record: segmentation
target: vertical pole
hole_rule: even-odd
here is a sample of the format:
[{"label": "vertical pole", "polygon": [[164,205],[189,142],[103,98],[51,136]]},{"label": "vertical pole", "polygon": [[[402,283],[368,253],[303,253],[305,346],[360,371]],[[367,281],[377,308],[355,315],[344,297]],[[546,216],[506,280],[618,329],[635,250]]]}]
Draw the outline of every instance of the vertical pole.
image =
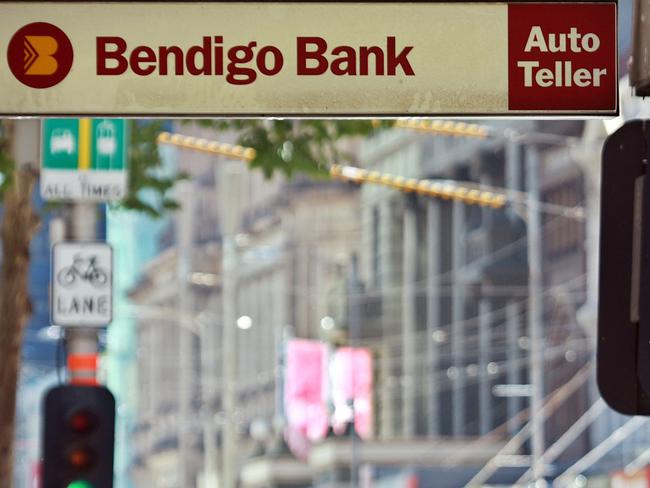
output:
[{"label": "vertical pole", "polygon": [[281,344],[281,348],[278,359],[279,363],[276,378],[275,400],[276,404],[276,415],[274,421],[274,428],[275,432],[278,437],[278,441],[283,440],[284,430],[286,423],[286,415],[284,407],[284,397],[286,370],[286,357],[287,345],[289,340],[294,336],[292,326],[288,324],[287,314],[288,294],[287,295],[286,280],[287,258],[283,251],[283,255],[277,267],[271,276],[269,295],[272,299],[272,315],[274,324],[279,333]]},{"label": "vertical pole", "polygon": [[[382,302],[382,333],[384,337],[390,337],[396,333],[395,329],[399,322],[399,316],[396,316],[396,297],[393,291],[396,287],[394,268],[395,264],[393,235],[394,231],[393,220],[393,210],[390,199],[386,197],[380,204],[379,227],[379,251],[380,257],[379,264],[380,268],[379,279],[380,286],[379,290]],[[395,403],[396,381],[395,353],[391,340],[384,340],[381,349],[380,369],[381,399],[382,410],[380,430],[383,438],[391,438],[397,435],[397,424]]]},{"label": "vertical pole", "polygon": [[[520,383],[520,374],[517,365],[520,356],[518,342],[520,331],[520,306],[513,300],[509,300],[506,306],[506,338],[507,342],[506,359],[506,382],[509,384],[516,384]],[[521,407],[521,398],[516,396],[508,396],[507,401],[508,433],[512,438],[518,430],[519,423],[515,422],[515,418]]]},{"label": "vertical pole", "polygon": [[392,399],[392,366],[390,354],[391,354],[390,343],[387,341],[383,341],[379,354],[379,367],[380,403],[382,407],[380,410],[380,435],[382,439],[387,439],[393,437],[394,433],[392,426],[393,419],[392,414],[392,406],[390,402]]},{"label": "vertical pole", "polygon": [[542,273],[541,222],[539,207],[540,194],[538,153],[536,147],[529,147],[526,152],[528,205],[528,247],[529,269],[529,299],[528,322],[530,341],[530,378],[532,387],[531,404],[531,422],[532,466],[533,480],[537,481],[543,479],[544,473],[543,459],[544,447],[544,420],[540,412],[542,407],[544,390],[543,365],[544,338],[543,333]]},{"label": "vertical pole", "polygon": [[[69,379],[70,383],[96,383],[96,376],[98,345],[98,333],[96,329],[86,328],[68,328],[65,333],[66,346],[68,351]],[[73,203],[70,210],[71,221],[69,238],[78,241],[91,241],[96,239],[96,218],[97,206],[93,203]],[[89,168],[91,137],[90,129],[91,119],[79,119],[79,165],[82,170]]]},{"label": "vertical pole", "polygon": [[464,280],[461,269],[464,263],[465,255],[464,239],[465,235],[465,203],[454,201],[452,205],[452,268],[453,272],[452,313],[452,349],[453,365],[455,369],[455,375],[452,379],[453,416],[452,427],[452,435],[457,436],[465,435],[465,419],[466,415],[465,394],[465,349],[464,344],[465,326],[463,321],[465,315],[464,308],[465,304],[464,295]]},{"label": "vertical pole", "polygon": [[[210,316],[202,325],[200,346],[202,371],[201,377],[202,385],[201,391],[202,399],[201,417],[203,422],[204,461],[203,466],[203,484],[201,488],[214,488],[218,487],[217,468],[217,456],[216,433],[212,405],[216,396],[216,351],[215,328],[214,317]],[[217,307],[215,303],[215,316]]]},{"label": "vertical pole", "polygon": [[480,377],[479,382],[479,429],[480,435],[485,435],[490,431],[492,424],[492,404],[491,381],[488,371],[488,364],[490,359],[491,339],[491,306],[489,298],[481,298],[479,302],[479,373]]},{"label": "vertical pole", "polygon": [[282,326],[274,323],[276,349],[275,400],[275,415],[277,419],[284,422],[285,418],[284,405],[284,380],[286,368],[286,355],[287,343],[291,336],[291,330],[289,326]]},{"label": "vertical pole", "polygon": [[646,97],[650,92],[650,58],[649,54],[650,46],[650,36],[647,27],[647,19],[650,12],[650,3],[646,0],[634,0],[633,29],[633,36],[632,38],[633,50],[631,62],[629,68],[629,75],[630,85],[633,87],[635,96]]},{"label": "vertical pole", "polygon": [[286,295],[283,286],[285,280],[282,271],[286,261],[283,257],[280,263],[271,273],[268,279],[268,284],[267,293],[269,298],[267,301],[270,310],[268,315],[272,321],[276,344],[276,353],[275,362],[276,366],[275,389],[275,407],[276,425],[282,423],[283,425],[285,420],[284,403],[284,381],[286,370],[286,356],[287,344],[292,336],[292,331],[290,326],[286,322],[284,313],[286,306]]},{"label": "vertical pole", "polygon": [[193,299],[190,280],[192,269],[193,241],[194,229],[194,191],[192,183],[188,181],[180,181],[178,185],[179,201],[183,203],[176,221],[177,242],[178,315],[179,353],[179,417],[178,430],[180,457],[180,481],[183,486],[190,486],[190,476],[191,440],[190,435],[193,418],[192,408],[193,384],[195,377],[193,369]]},{"label": "vertical pole", "polygon": [[403,263],[402,304],[402,381],[403,387],[402,410],[402,433],[404,437],[409,438],[415,435],[416,381],[417,351],[415,305],[415,287],[417,267],[417,225],[415,203],[411,196],[406,196],[403,226],[403,251],[402,255]]},{"label": "vertical pole", "polygon": [[[358,344],[361,333],[361,294],[363,290],[359,275],[358,262],[358,256],[354,254],[351,260],[350,273],[348,289],[349,304],[348,308],[349,326],[349,345],[354,351]],[[359,440],[356,434],[356,412],[355,403],[356,385],[353,378],[352,390],[353,394],[351,406],[352,410],[351,449],[351,484],[352,488],[357,488],[359,481],[359,461],[358,444]],[[353,351],[353,359],[355,353]]]},{"label": "vertical pole", "polygon": [[426,409],[428,420],[428,435],[437,436],[440,432],[439,407],[439,386],[437,377],[438,361],[438,344],[433,338],[434,333],[440,326],[440,298],[439,294],[440,282],[440,249],[439,242],[440,220],[440,204],[432,199],[427,203],[427,307],[426,368],[428,379],[425,384],[426,398]]},{"label": "vertical pole", "polygon": [[238,347],[236,322],[237,300],[237,254],[235,236],[239,222],[240,203],[243,171],[239,163],[231,162],[225,166],[221,175],[223,179],[219,189],[222,196],[221,206],[222,252],[222,331],[223,408],[224,412],[222,469],[223,477],[223,488],[236,488],[238,473],[237,419],[235,414],[237,406],[237,375]]},{"label": "vertical pole", "polygon": [[236,320],[236,294],[234,273],[235,273],[236,250],[233,236],[223,234],[222,239],[222,257],[223,261],[222,268],[223,275],[222,284],[223,333],[222,348],[224,388],[223,401],[224,416],[223,437],[223,461],[222,468],[224,479],[223,488],[235,488],[236,472],[235,466],[236,462],[237,436],[235,412],[237,401],[237,351]]},{"label": "vertical pole", "polygon": [[[518,340],[521,331],[520,320],[520,308],[514,299],[509,299],[506,305],[506,334],[507,340],[506,363],[506,379],[508,384],[516,384],[520,382],[520,373],[517,365],[520,355]],[[506,165],[505,172],[506,186],[512,195],[521,188],[521,147],[516,141],[507,140],[505,150],[505,161]],[[507,400],[508,432],[511,437],[516,433],[518,426],[514,419],[521,407],[521,397],[509,396]],[[507,209],[512,217],[512,209]]]}]

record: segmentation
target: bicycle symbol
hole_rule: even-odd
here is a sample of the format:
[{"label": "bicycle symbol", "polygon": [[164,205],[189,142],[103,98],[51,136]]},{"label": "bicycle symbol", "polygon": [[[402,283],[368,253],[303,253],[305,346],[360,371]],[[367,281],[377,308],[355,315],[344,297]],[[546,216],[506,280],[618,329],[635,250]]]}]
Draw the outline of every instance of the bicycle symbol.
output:
[{"label": "bicycle symbol", "polygon": [[[85,259],[78,254],[73,258],[73,264],[60,270],[57,275],[57,282],[66,288],[74,284],[78,278],[82,281],[88,282],[93,286],[100,288],[106,284],[108,280],[108,274],[101,267],[97,266],[97,256],[92,256]],[[87,264],[84,270],[84,263],[88,263]]]}]

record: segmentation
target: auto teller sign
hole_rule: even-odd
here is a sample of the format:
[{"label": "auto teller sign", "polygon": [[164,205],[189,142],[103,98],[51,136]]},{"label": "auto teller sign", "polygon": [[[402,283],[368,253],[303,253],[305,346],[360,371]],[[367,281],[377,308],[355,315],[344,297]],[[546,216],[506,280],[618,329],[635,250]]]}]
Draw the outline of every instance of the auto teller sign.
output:
[{"label": "auto teller sign", "polygon": [[112,319],[112,249],[109,244],[98,242],[63,242],[55,244],[52,248],[52,275],[51,320],[54,325],[73,327],[101,327],[109,325]]},{"label": "auto teller sign", "polygon": [[616,2],[602,2],[474,3],[234,2],[4,2],[0,4],[0,47],[6,49],[4,69],[0,69],[0,114],[194,115],[526,115],[537,114],[612,115],[617,113]]}]

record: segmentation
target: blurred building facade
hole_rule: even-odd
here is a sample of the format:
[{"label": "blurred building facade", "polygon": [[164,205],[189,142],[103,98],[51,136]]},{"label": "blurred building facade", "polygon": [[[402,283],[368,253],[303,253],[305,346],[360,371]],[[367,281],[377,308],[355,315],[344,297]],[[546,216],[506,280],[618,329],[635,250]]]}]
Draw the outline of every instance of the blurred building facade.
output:
[{"label": "blurred building facade", "polygon": [[[218,196],[228,183],[224,171],[224,161],[197,153],[179,152],[175,156],[178,168],[193,176],[181,198],[184,208],[169,221],[168,232],[162,234],[159,244],[160,252],[145,267],[130,293],[131,300],[138,312],[138,417],[135,478],[138,483],[154,486],[194,485],[206,476],[202,471],[202,450],[208,439],[203,438],[205,422],[215,422],[215,441],[219,443],[220,410],[222,405],[221,228]],[[279,176],[267,181],[261,174],[246,171],[241,189],[239,208],[237,315],[250,319],[250,329],[237,329],[237,427],[243,439],[240,453],[245,454],[252,444],[245,440],[252,421],[263,419],[270,425],[282,407],[282,399],[279,358],[283,337],[291,335],[308,338],[319,338],[321,318],[332,315],[342,320],[345,310],[345,272],[349,259],[360,249],[359,192],[348,184],[314,182],[307,178],[285,181]],[[191,253],[190,274],[184,279],[179,276],[179,254]],[[185,326],[192,336],[190,348],[182,350],[182,314],[191,314]],[[183,126],[178,130],[187,134],[220,137],[200,129]],[[180,293],[187,286],[189,297],[183,311],[179,311]],[[191,230],[192,237],[190,248],[182,245],[183,236]],[[220,134],[222,142],[229,135]],[[192,383],[185,389],[184,381]]]},{"label": "blurred building facade", "polygon": [[[237,405],[238,455],[246,486],[271,486],[257,475],[278,463],[252,466],[246,456],[261,442],[251,436],[251,427],[259,420],[270,426],[283,410],[282,343],[289,336],[310,339],[328,339],[370,348],[374,357],[374,438],[361,452],[375,452],[359,459],[366,477],[396,481],[393,486],[437,476],[457,487],[467,482],[526,422],[527,397],[495,395],[496,385],[530,385],[531,278],[529,272],[529,190],[538,195],[541,273],[535,287],[540,313],[545,398],[554,398],[570,380],[577,386],[555,405],[543,426],[546,447],[565,433],[594,401],[593,383],[582,373],[592,359],[596,322],[580,315],[594,301],[593,276],[594,251],[592,202],[597,192],[584,161],[587,144],[596,155],[606,132],[584,122],[528,121],[489,121],[492,138],[461,138],[392,128],[363,142],[356,152],[361,167],[410,178],[444,180],[507,193],[512,203],[501,209],[468,204],[461,198],[447,200],[402,193],[380,186],[275,177],[268,181],[256,172],[246,172],[238,203],[237,317],[247,317],[237,332]],[[192,177],[181,194],[183,206],[159,240],[159,254],[148,263],[129,295],[142,312],[137,320],[139,396],[134,477],[138,486],[213,486],[217,472],[206,472],[206,453],[221,456],[223,420],[222,227],[219,195],[229,190],[221,159],[173,148],[168,155]],[[347,452],[326,441],[307,462],[293,459],[282,465],[304,485],[305,466],[311,470],[314,486],[344,486],[351,473],[322,477],[328,462],[341,463],[323,452]],[[553,463],[561,469],[589,451],[616,422],[582,430]],[[180,133],[229,142],[229,136],[184,125],[173,128]],[[490,479],[512,484],[527,468],[520,465],[514,473],[494,473]],[[450,460],[429,453],[460,451],[468,454],[454,458],[456,469],[446,468]],[[403,453],[387,465],[385,452]],[[514,453],[531,454],[526,441]],[[413,456],[422,456],[415,470]],[[359,260],[358,272],[349,264]]]},{"label": "blurred building facade", "polygon": [[[497,385],[529,385],[530,303],[526,200],[498,209],[467,204],[462,198],[446,200],[399,193],[389,188],[367,184],[361,188],[364,229],[363,278],[366,288],[367,311],[376,311],[365,324],[381,336],[373,341],[379,349],[378,368],[379,433],[381,437],[445,436],[469,438],[492,434],[508,439],[522,426],[512,420],[530,404],[526,398],[496,396],[492,389]],[[413,131],[390,131],[368,144],[362,158],[368,169],[410,178],[467,182],[468,188],[501,189],[517,202],[533,181],[543,203],[541,221],[542,269],[541,284],[544,375],[544,395],[550,395],[574,376],[591,357],[589,334],[595,334],[595,322],[588,334],[577,325],[575,312],[586,300],[584,219],[574,211],[584,203],[582,171],[568,148],[583,135],[581,122],[553,123],[517,121],[517,132],[530,137],[517,137],[508,123],[489,122],[493,137],[486,140],[439,136]],[[557,440],[589,406],[586,381],[545,423],[546,446]],[[588,450],[588,435],[580,435],[558,460],[575,458]],[[530,169],[534,157],[539,174],[531,180]],[[527,453],[525,445],[518,452]]]}]

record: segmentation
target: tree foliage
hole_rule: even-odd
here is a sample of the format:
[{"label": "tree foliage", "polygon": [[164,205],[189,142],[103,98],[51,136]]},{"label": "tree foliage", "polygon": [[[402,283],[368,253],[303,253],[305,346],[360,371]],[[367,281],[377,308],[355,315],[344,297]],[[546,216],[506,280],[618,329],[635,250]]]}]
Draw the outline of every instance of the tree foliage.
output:
[{"label": "tree foliage", "polygon": [[[391,121],[290,119],[201,119],[183,121],[188,124],[194,124],[220,131],[236,134],[236,144],[256,149],[256,158],[251,162],[250,167],[262,171],[266,177],[271,177],[276,171],[290,178],[297,173],[305,173],[317,178],[324,178],[328,176],[326,169],[328,163],[350,162],[354,156],[347,152],[341,142],[354,137],[364,137],[391,126]],[[163,124],[159,120],[135,121],[131,130],[129,191],[126,198],[120,203],[120,207],[143,212],[154,217],[158,217],[178,208],[179,204],[170,194],[175,182],[187,176],[183,174],[165,174],[161,170],[161,162],[156,142],[157,135],[163,130]]]},{"label": "tree foliage", "polygon": [[154,217],[159,217],[178,208],[178,204],[169,194],[175,183],[182,175],[165,175],[161,170],[161,161],[156,142],[156,137],[162,130],[162,122],[155,121],[134,121],[131,128],[129,154],[129,184],[127,196],[119,205],[124,208],[143,212]]},{"label": "tree foliage", "polygon": [[298,172],[308,173],[314,176],[323,176],[327,174],[325,168],[327,163],[338,163],[351,161],[352,155],[346,152],[340,142],[353,137],[366,136],[390,126],[390,121],[346,120],[327,120],[305,119],[297,120],[282,119],[198,120],[200,125],[223,131],[234,131],[237,135],[237,144],[254,148],[257,154],[250,167],[259,169],[269,178],[276,170],[289,177]]}]

